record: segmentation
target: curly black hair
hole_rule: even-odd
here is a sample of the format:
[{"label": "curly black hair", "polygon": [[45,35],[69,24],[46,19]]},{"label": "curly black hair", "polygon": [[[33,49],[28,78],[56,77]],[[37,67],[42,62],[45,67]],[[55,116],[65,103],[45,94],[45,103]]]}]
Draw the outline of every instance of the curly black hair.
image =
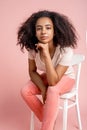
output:
[{"label": "curly black hair", "polygon": [[29,51],[29,49],[33,49],[36,50],[35,45],[35,44],[39,42],[38,41],[37,37],[35,35],[36,31],[35,26],[38,19],[42,17],[47,17],[51,19],[53,23],[54,27],[54,32],[55,34],[53,40],[54,47],[55,46],[61,45],[60,46],[61,49],[65,47],[70,47],[75,48],[77,45],[77,40],[76,31],[70,20],[69,21],[68,17],[63,14],[61,14],[57,12],[45,10],[41,11],[39,11],[34,13],[19,27],[17,41],[18,39],[17,45],[20,45],[22,51],[24,47]]}]

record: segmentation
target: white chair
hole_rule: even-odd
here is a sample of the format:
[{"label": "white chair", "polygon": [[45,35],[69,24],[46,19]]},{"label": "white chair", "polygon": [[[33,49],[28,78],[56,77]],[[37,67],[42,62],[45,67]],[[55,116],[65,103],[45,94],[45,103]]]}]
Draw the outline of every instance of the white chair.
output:
[{"label": "white chair", "polygon": [[[82,130],[82,127],[80,115],[79,105],[78,98],[78,93],[79,81],[80,77],[81,65],[85,58],[85,56],[80,54],[74,54],[72,60],[71,64],[72,66],[76,66],[76,70],[75,68],[76,74],[76,82],[74,88],[72,89],[73,90],[65,94],[61,95],[61,97],[59,98],[63,99],[63,106],[58,107],[61,109],[63,109],[63,126],[62,130],[67,130],[67,121],[68,109],[74,106],[76,106],[77,115],[78,119],[79,126],[79,130]],[[31,110],[31,115],[30,126],[30,130],[34,130],[34,115],[32,111]],[[71,98],[75,97],[74,98],[74,99]],[[71,103],[69,103],[70,100]]]}]

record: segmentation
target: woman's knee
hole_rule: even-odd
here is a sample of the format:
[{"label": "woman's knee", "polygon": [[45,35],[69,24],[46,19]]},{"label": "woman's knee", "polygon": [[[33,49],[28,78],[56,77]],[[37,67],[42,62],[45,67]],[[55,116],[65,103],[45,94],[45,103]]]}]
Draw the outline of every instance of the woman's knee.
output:
[{"label": "woman's knee", "polygon": [[57,91],[55,86],[51,86],[51,88],[49,85],[47,92],[51,94],[55,94]]},{"label": "woman's knee", "polygon": [[31,91],[30,87],[31,85],[31,81],[28,81],[28,82],[25,86],[21,88],[20,92],[22,97],[24,97],[28,95],[30,95]]}]

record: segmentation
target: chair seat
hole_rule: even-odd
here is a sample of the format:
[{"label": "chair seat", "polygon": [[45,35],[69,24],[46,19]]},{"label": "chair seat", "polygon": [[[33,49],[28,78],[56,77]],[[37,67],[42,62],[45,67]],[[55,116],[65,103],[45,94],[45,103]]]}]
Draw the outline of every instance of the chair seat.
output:
[{"label": "chair seat", "polygon": [[59,97],[62,99],[69,99],[73,97],[77,94],[77,89],[73,88],[71,91],[64,94]]}]

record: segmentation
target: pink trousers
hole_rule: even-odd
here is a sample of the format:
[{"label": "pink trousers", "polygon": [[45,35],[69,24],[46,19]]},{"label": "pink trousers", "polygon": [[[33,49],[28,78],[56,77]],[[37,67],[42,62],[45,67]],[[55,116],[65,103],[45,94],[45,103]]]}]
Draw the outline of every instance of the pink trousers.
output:
[{"label": "pink trousers", "polygon": [[41,130],[53,130],[56,118],[58,113],[58,109],[59,105],[60,95],[65,93],[71,90],[75,82],[75,80],[70,78],[67,76],[63,76],[59,82],[54,86],[48,86],[47,93],[46,103],[44,105],[42,102],[36,95],[41,94],[41,93],[37,86],[31,81],[29,81],[21,91],[22,96],[26,102],[27,104],[35,114],[42,123]]}]

